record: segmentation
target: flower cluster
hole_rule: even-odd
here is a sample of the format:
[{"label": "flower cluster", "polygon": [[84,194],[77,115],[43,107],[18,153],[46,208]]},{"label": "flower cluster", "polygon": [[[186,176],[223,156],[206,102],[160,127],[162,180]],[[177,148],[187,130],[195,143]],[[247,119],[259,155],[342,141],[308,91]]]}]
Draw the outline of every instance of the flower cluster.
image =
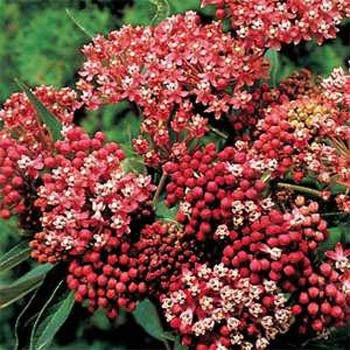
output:
[{"label": "flower cluster", "polygon": [[[0,118],[7,133],[16,136],[17,143],[25,146],[36,155],[41,153],[48,147],[52,146],[52,139],[50,138],[49,131],[45,125],[41,122],[37,112],[30,102],[25,93],[14,93],[4,104],[0,112]],[[77,99],[77,93],[73,90],[69,88],[63,88],[57,91],[52,86],[41,86],[33,90],[33,95],[59,120],[66,125],[72,124],[74,112],[82,105]]]},{"label": "flower cluster", "polygon": [[350,74],[345,73],[342,67],[334,69],[330,77],[323,79],[322,84],[324,91],[324,96],[330,99],[336,103],[341,103],[345,108],[350,106]]},{"label": "flower cluster", "polygon": [[305,1],[299,0],[201,0],[202,7],[212,3],[217,6],[216,16],[220,19],[227,17],[231,19],[232,27],[239,38],[244,39],[247,45],[252,45],[261,48],[269,47],[280,48],[281,44],[287,44],[292,43],[297,44],[303,41],[315,39],[320,45],[325,39],[335,38],[340,23],[342,19],[350,17],[349,6],[349,0],[309,0]]},{"label": "flower cluster", "polygon": [[282,177],[292,170],[294,181],[301,181],[307,174],[312,174],[320,182],[327,185],[337,183],[348,186],[349,176],[349,154],[348,141],[350,137],[350,129],[348,123],[350,114],[348,110],[334,101],[331,94],[327,94],[325,90],[313,88],[303,95],[298,96],[295,100],[287,101],[281,104],[267,107],[260,112],[261,119],[257,122],[256,127],[252,132],[252,137],[248,140],[250,156],[266,165],[274,165],[267,169],[273,177]]},{"label": "flower cluster", "polygon": [[44,159],[44,164],[51,171],[42,176],[43,183],[38,189],[38,198],[34,203],[42,212],[41,222],[43,230],[35,235],[31,243],[32,250],[32,256],[40,261],[54,262],[61,259],[65,259],[67,255],[80,255],[89,249],[98,250],[118,246],[123,236],[131,234],[130,226],[132,217],[140,210],[149,215],[151,210],[147,210],[147,203],[154,189],[149,176],[126,173],[122,170],[121,162],[124,158],[124,154],[117,144],[112,142],[106,143],[104,134],[98,132],[93,139],[79,128],[72,128],[67,131],[65,140],[57,142],[55,146],[57,153]]},{"label": "flower cluster", "polygon": [[234,130],[237,131],[246,132],[251,129],[253,130],[263,114],[266,108],[271,108],[288,102],[304,95],[312,96],[318,93],[318,89],[312,81],[313,77],[310,71],[303,69],[292,74],[281,81],[278,87],[270,87],[267,83],[255,88],[252,94],[252,98],[238,113],[230,114],[228,118]]},{"label": "flower cluster", "polygon": [[270,342],[280,333],[288,330],[292,322],[292,313],[290,308],[286,306],[286,300],[285,295],[279,292],[275,282],[266,280],[257,285],[252,285],[248,278],[241,277],[237,270],[227,268],[220,264],[211,268],[206,265],[197,265],[194,271],[184,271],[175,284],[172,292],[168,295],[161,296],[161,305],[165,312],[165,316],[171,327],[177,330],[182,336],[182,342],[186,345],[195,345],[197,350],[214,349],[243,349],[247,350],[258,349],[266,349]]},{"label": "flower cluster", "polygon": [[[15,93],[5,102],[0,112],[0,119],[3,124],[3,129],[0,133],[0,217],[8,219],[12,214],[21,214],[22,224],[27,228],[32,227],[36,214],[33,205],[33,199],[36,195],[35,189],[39,171],[43,169],[43,156],[52,151],[53,143],[48,129],[40,120],[38,114],[24,93]],[[70,125],[73,120],[73,114],[82,104],[76,100],[77,93],[69,88],[64,88],[57,91],[50,87],[42,86],[33,90],[33,95],[40,100],[56,118],[66,125]]]},{"label": "flower cluster", "polygon": [[78,83],[78,87],[82,92],[82,98],[89,108],[95,108],[104,103],[115,103],[123,99],[135,102],[143,112],[142,135],[135,143],[135,150],[144,156],[147,163],[154,166],[174,153],[171,147],[168,125],[177,135],[174,148],[181,149],[181,145],[187,143],[189,138],[200,137],[207,131],[207,122],[194,108],[200,106],[205,115],[214,115],[217,119],[232,109],[243,108],[251,99],[251,95],[244,87],[252,85],[266,74],[268,66],[264,58],[259,54],[245,47],[241,41],[222,31],[222,25],[218,22],[201,26],[198,16],[192,11],[183,15],[174,16],[154,27],[145,28],[126,26],[120,30],[110,33],[108,39],[98,35],[92,43],[86,46],[83,51],[87,59],[80,73],[82,78]]}]

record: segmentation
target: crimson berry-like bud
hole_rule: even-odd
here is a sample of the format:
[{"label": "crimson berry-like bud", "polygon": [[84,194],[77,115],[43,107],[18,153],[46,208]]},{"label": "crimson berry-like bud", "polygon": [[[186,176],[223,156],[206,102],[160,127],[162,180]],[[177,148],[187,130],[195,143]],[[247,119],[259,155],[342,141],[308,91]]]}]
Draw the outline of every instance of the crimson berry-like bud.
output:
[{"label": "crimson berry-like bud", "polygon": [[308,313],[311,315],[316,315],[319,310],[319,305],[314,302],[310,303],[307,307]]},{"label": "crimson berry-like bud", "polygon": [[251,271],[255,272],[259,272],[261,270],[261,266],[260,262],[256,259],[253,259],[255,260],[252,260],[249,266],[251,270]]},{"label": "crimson berry-like bud", "polygon": [[322,332],[323,328],[324,330],[324,325],[322,321],[319,319],[317,319],[313,321],[311,325],[313,330],[316,332]]},{"label": "crimson berry-like bud", "polygon": [[314,299],[319,295],[319,289],[315,287],[311,287],[308,289],[308,293],[311,298]]},{"label": "crimson berry-like bud", "polygon": [[320,267],[320,269],[321,273],[325,276],[329,276],[331,274],[332,270],[332,268],[330,264],[326,263],[322,263]]},{"label": "crimson berry-like bud", "polygon": [[292,306],[292,311],[294,315],[297,315],[301,314],[301,313],[303,310],[301,306],[297,304]]},{"label": "crimson berry-like bud", "polygon": [[332,309],[331,305],[327,302],[325,302],[321,304],[321,312],[325,314],[329,314],[330,313]]},{"label": "crimson berry-like bud", "polygon": [[330,297],[335,297],[337,293],[337,289],[335,285],[333,284],[328,284],[325,289],[326,295]]},{"label": "crimson berry-like bud", "polygon": [[309,302],[309,297],[307,293],[306,292],[302,292],[301,294],[300,292],[299,301],[302,304],[308,304]]},{"label": "crimson berry-like bud", "polygon": [[333,308],[332,306],[331,312],[331,316],[335,318],[340,318],[343,314],[343,313],[342,309],[338,306],[334,306]]}]

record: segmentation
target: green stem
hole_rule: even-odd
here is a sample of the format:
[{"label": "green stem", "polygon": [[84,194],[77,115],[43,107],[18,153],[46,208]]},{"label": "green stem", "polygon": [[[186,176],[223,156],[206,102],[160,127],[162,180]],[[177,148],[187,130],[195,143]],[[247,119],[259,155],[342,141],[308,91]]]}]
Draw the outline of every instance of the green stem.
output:
[{"label": "green stem", "polygon": [[158,201],[165,184],[167,178],[167,174],[163,172],[159,182],[156,192],[153,199],[153,204],[156,205]]},{"label": "green stem", "polygon": [[318,190],[309,188],[304,186],[297,185],[286,183],[279,183],[278,182],[277,187],[282,188],[290,189],[295,191],[312,195],[318,197],[323,198],[322,192]]},{"label": "green stem", "polygon": [[222,138],[226,140],[228,139],[229,135],[225,134],[227,133],[222,132],[216,128],[212,126],[209,126],[209,129],[216,134]]}]

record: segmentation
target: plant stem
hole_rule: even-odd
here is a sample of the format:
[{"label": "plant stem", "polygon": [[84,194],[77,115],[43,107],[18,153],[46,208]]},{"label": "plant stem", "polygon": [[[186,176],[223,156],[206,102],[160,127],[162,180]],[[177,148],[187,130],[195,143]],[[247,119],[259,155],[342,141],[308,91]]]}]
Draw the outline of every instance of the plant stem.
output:
[{"label": "plant stem", "polygon": [[155,206],[158,201],[161,193],[163,189],[167,178],[167,174],[163,172],[161,177],[155,194],[153,199],[153,203]]},{"label": "plant stem", "polygon": [[312,195],[318,197],[323,198],[322,192],[318,190],[309,188],[304,186],[297,185],[286,183],[279,183],[278,182],[277,187],[281,188],[285,188],[290,189],[295,191]]},{"label": "plant stem", "polygon": [[69,9],[66,9],[66,13],[67,15],[78,28],[88,37],[90,38],[88,39],[93,39],[93,35],[82,25],[81,24],[73,15]]},{"label": "plant stem", "polygon": [[216,134],[222,138],[226,140],[227,140],[229,136],[226,133],[222,132],[216,128],[212,126],[209,126],[209,129]]}]

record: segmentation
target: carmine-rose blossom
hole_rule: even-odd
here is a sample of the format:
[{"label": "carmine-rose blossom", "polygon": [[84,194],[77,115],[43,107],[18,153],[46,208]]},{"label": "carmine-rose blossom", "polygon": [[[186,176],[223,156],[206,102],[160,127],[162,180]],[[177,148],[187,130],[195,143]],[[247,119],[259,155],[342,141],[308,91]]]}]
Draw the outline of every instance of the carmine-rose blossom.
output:
[{"label": "carmine-rose blossom", "polygon": [[89,250],[99,250],[105,247],[113,248],[119,244],[121,238],[132,234],[130,226],[133,218],[137,218],[138,213],[148,217],[152,210],[150,201],[152,193],[155,188],[149,176],[139,175],[124,172],[121,162],[125,157],[123,152],[117,144],[112,142],[105,143],[105,135],[99,132],[92,139],[81,129],[76,127],[68,130],[63,141],[59,141],[55,143],[56,153],[44,159],[44,163],[48,172],[42,175],[43,184],[38,189],[38,198],[34,204],[41,210],[42,216],[41,220],[42,230],[35,235],[31,243],[32,250],[32,256],[41,262],[45,261],[54,262],[72,256],[80,255]]},{"label": "carmine-rose blossom", "polygon": [[308,41],[314,39],[321,45],[324,40],[335,38],[341,20],[350,17],[350,4],[349,0],[201,0],[202,7],[208,5],[216,5],[217,9],[216,14],[219,19],[230,18],[232,26],[237,36],[245,41],[246,45],[264,48],[269,47],[280,48],[281,44],[287,44],[291,43],[298,44],[302,41]]},{"label": "carmine-rose blossom", "polygon": [[[6,219],[13,215],[19,215],[23,228],[32,230],[37,221],[37,214],[33,206],[33,202],[37,196],[36,191],[38,180],[39,172],[43,167],[43,156],[50,153],[54,145],[47,127],[43,124],[34,108],[25,93],[14,93],[4,104],[0,112],[0,121],[4,124],[0,134],[0,217]],[[66,126],[72,123],[74,111],[82,105],[77,100],[77,93],[69,88],[57,90],[49,86],[41,86],[33,90],[33,94],[45,105],[52,114]]]},{"label": "carmine-rose blossom", "polygon": [[[192,137],[201,137],[208,130],[203,116],[219,118],[232,109],[243,108],[251,99],[251,95],[246,88],[251,86],[260,79],[266,76],[268,65],[266,59],[259,53],[245,47],[241,41],[235,39],[228,33],[224,33],[221,24],[217,22],[205,25],[200,24],[200,18],[193,12],[189,12],[184,15],[173,16],[154,27],[137,27],[125,26],[118,31],[111,32],[107,38],[98,35],[92,43],[84,47],[83,52],[87,59],[80,73],[81,78],[77,86],[82,92],[82,99],[89,108],[93,109],[102,104],[115,103],[125,99],[136,103],[141,109],[143,116],[141,131],[143,138],[134,142],[135,149],[142,154],[148,163],[153,166],[172,155],[169,126],[176,134],[175,143],[179,144],[189,142],[187,134]],[[201,116],[197,111],[198,107],[205,111]]]},{"label": "carmine-rose blossom", "polygon": [[206,265],[197,265],[194,271],[185,270],[178,280],[173,284],[171,293],[161,297],[161,304],[166,319],[170,326],[181,334],[183,344],[198,350],[258,349],[259,350],[266,349],[272,340],[280,333],[288,330],[292,322],[292,313],[290,308],[286,306],[286,300],[285,295],[279,292],[275,282],[267,280],[258,285],[251,284],[248,279],[240,276],[237,270],[227,268],[220,264],[211,268]]},{"label": "carmine-rose blossom", "polygon": [[[12,135],[16,135],[16,139],[18,143],[26,146],[36,155],[44,151],[53,144],[48,130],[43,124],[34,108],[25,93],[14,93],[10,98],[6,100],[0,112],[0,119],[6,132]],[[69,88],[64,88],[57,90],[50,86],[40,86],[32,91],[36,98],[40,100],[45,107],[61,122],[65,125],[69,125],[73,123],[74,112],[82,105],[77,98],[77,93],[73,90]]]}]

